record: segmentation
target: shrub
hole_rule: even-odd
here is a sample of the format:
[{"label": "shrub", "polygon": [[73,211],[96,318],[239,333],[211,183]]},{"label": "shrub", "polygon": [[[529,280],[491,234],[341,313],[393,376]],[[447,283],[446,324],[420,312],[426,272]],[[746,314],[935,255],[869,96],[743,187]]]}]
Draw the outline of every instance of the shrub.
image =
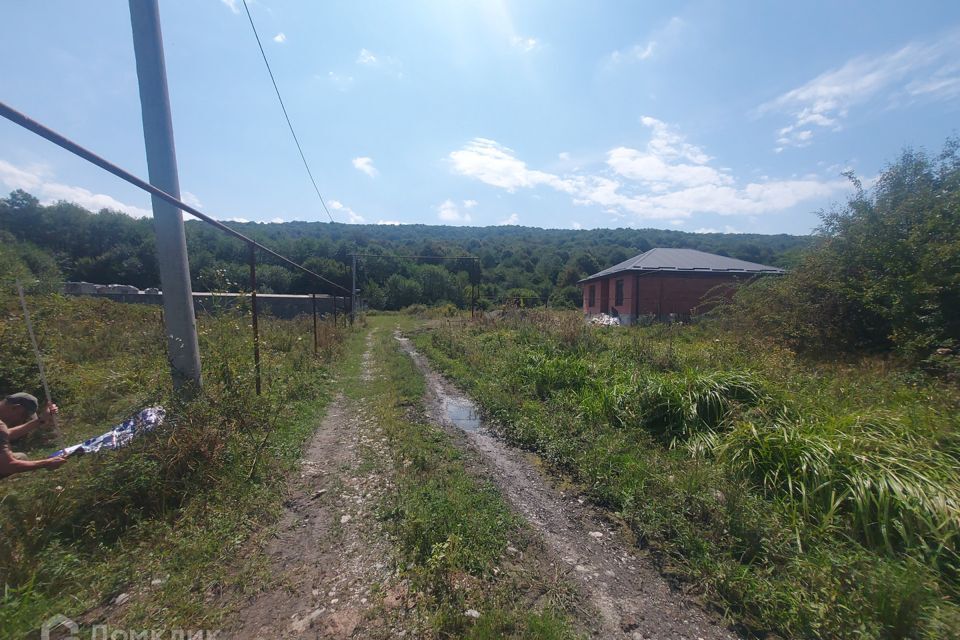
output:
[{"label": "shrub", "polygon": [[893,350],[919,360],[929,355],[938,345],[960,342],[960,209],[960,140],[948,139],[940,156],[931,159],[926,153],[907,150],[883,172],[869,195],[851,173],[849,177],[858,191],[842,208],[822,212],[818,244],[808,252],[794,270],[782,278],[765,278],[741,289],[726,310],[729,321],[747,331],[753,330],[780,340],[801,351],[822,353]]}]

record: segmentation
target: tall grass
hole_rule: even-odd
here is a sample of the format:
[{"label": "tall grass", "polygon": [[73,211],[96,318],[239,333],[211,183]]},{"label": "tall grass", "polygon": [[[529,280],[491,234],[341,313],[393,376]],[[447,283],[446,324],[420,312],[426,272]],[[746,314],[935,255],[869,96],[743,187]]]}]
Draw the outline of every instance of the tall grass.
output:
[{"label": "tall grass", "polygon": [[717,444],[715,452],[733,471],[755,481],[767,494],[785,500],[807,518],[830,524],[845,517],[847,532],[869,547],[893,554],[916,549],[948,577],[955,579],[960,568],[960,478],[957,470],[958,450],[936,450],[895,418],[865,420],[860,416],[843,416],[817,420],[805,419],[791,420],[783,416],[766,425],[745,421]]},{"label": "tall grass", "polygon": [[708,326],[603,329],[584,327],[579,314],[529,314],[469,328],[440,328],[418,342],[440,365],[472,389],[486,409],[501,422],[504,435],[541,453],[547,461],[583,484],[595,500],[621,513],[642,541],[664,551],[666,566],[693,579],[728,612],[756,629],[777,629],[783,634],[822,637],[960,637],[958,553],[960,549],[960,391],[950,384],[887,361],[806,362],[779,348]]},{"label": "tall grass", "polygon": [[[304,319],[284,321],[266,317],[261,321],[264,393],[255,395],[249,317],[233,313],[198,319],[205,388],[195,400],[180,403],[172,394],[164,351],[165,343],[158,308],[55,296],[36,296],[30,300],[55,399],[61,407],[62,443],[41,436],[21,444],[32,458],[42,457],[55,448],[101,433],[143,406],[162,404],[169,410],[166,424],[120,451],[72,459],[57,471],[20,474],[0,481],[0,580],[8,594],[0,611],[0,627],[13,638],[36,627],[45,616],[57,612],[76,616],[156,571],[171,575],[157,598],[164,597],[163,607],[149,601],[126,615],[146,617],[141,622],[158,622],[149,612],[163,610],[163,623],[194,622],[210,615],[195,582],[201,574],[224,575],[229,567],[220,560],[236,550],[257,523],[272,514],[284,472],[311,429],[305,418],[322,400],[325,367],[343,340],[343,331],[325,323],[321,336],[320,357],[314,357],[311,324]],[[6,389],[37,391],[40,386],[18,314],[8,304],[0,321],[0,339],[10,346],[9,357],[0,364],[0,381]]]}]

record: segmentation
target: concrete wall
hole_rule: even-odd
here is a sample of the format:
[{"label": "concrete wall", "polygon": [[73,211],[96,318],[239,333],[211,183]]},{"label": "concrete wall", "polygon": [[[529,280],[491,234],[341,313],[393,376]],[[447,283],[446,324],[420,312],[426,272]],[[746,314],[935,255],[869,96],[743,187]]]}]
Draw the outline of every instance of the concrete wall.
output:
[{"label": "concrete wall", "polygon": [[[310,295],[257,294],[258,306],[261,311],[285,319],[292,318],[302,314],[312,314],[312,303]],[[249,294],[193,292],[195,313],[209,313],[231,308],[238,304],[249,305]],[[162,305],[162,293],[109,293],[102,292],[90,294],[70,294],[109,299],[116,302],[127,303]],[[333,296],[317,295],[317,312],[323,314],[332,314],[334,309],[334,300]],[[344,312],[349,306],[349,298],[336,297],[337,314]]]}]

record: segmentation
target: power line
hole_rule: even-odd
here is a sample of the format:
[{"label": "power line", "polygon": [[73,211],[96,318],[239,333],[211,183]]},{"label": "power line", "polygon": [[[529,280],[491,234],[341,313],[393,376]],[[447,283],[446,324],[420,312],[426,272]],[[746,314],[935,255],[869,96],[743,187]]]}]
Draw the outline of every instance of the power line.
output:
[{"label": "power line", "polygon": [[209,216],[127,171],[97,155],[91,151],[0,101],[0,116],[36,134],[133,185],[222,231],[274,257],[291,267],[308,274],[336,288],[349,292],[346,288],[314,272]]},{"label": "power line", "polygon": [[287,111],[270,65],[266,55],[253,20],[246,0],[243,0],[243,5],[262,57],[266,67],[291,134],[294,140],[307,173],[311,182],[324,210],[328,216],[331,222],[335,222],[327,207],[318,187],[301,146]]},{"label": "power line", "polygon": [[423,255],[393,255],[383,254],[361,253],[349,254],[359,257],[390,258],[403,259],[426,259],[449,260],[480,260],[480,258],[476,256],[465,255],[457,256],[445,256]]}]

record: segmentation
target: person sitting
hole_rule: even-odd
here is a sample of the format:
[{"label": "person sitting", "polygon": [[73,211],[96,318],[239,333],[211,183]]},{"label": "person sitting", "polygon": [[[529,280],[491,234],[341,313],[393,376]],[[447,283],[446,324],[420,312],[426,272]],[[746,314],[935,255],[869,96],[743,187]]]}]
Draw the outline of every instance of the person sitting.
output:
[{"label": "person sitting", "polygon": [[10,442],[20,439],[39,428],[53,423],[53,416],[57,414],[58,408],[54,403],[48,403],[38,417],[37,411],[39,406],[37,398],[27,393],[17,393],[6,396],[0,403],[0,479],[13,474],[44,468],[55,469],[67,461],[65,455],[39,460],[28,460],[25,455],[12,452]]}]

